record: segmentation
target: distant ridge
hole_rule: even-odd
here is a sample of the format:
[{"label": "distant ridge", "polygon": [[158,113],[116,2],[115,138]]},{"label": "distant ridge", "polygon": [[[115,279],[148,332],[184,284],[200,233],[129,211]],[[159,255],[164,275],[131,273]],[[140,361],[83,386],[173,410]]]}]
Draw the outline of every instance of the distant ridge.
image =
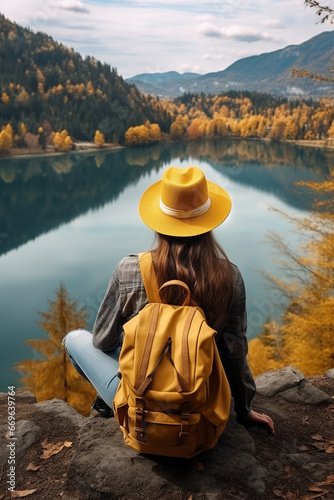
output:
[{"label": "distant ridge", "polygon": [[168,112],[158,103],[139,92],[135,86],[125,82],[116,69],[89,56],[83,58],[80,54],[58,42],[46,34],[40,32],[36,33],[8,20],[0,12],[0,129],[9,122],[16,132],[21,122],[33,134],[43,125],[48,132],[66,129],[71,136],[77,140],[92,141],[97,128],[104,134],[106,142],[124,143],[125,131],[130,127],[147,122],[158,123],[162,131],[168,131],[171,121]]},{"label": "distant ridge", "polygon": [[291,45],[279,50],[254,56],[244,58],[237,61],[224,70],[203,75],[191,73],[180,74],[176,72],[160,73],[137,75],[125,80],[134,84],[144,93],[149,93],[163,97],[173,97],[180,96],[185,92],[214,94],[232,90],[243,90],[263,92],[284,96],[313,97],[334,96],[334,84],[325,82],[315,82],[307,78],[297,78],[292,76],[291,72],[292,68],[307,69],[314,73],[333,76],[330,71],[334,66],[334,31],[326,31],[298,45]]},{"label": "distant ridge", "polygon": [[165,97],[165,87],[169,88],[168,97],[177,97],[182,94],[182,89],[180,94],[180,90],[190,82],[202,76],[200,74],[188,72],[181,74],[175,71],[171,71],[163,73],[148,73],[140,74],[130,78],[126,79],[127,82],[136,85],[137,88],[144,93],[149,93],[161,97]]}]

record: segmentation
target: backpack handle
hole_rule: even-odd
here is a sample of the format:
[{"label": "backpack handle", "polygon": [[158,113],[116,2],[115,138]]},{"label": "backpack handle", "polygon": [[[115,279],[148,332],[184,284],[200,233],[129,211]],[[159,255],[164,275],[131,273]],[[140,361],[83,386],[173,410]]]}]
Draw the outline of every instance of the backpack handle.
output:
[{"label": "backpack handle", "polygon": [[187,293],[187,295],[183,303],[182,302],[182,306],[188,306],[190,303],[191,295],[190,290],[187,284],[180,280],[171,280],[166,282],[160,287],[159,291],[159,295],[162,289],[167,287],[170,286],[179,286],[185,289]]}]

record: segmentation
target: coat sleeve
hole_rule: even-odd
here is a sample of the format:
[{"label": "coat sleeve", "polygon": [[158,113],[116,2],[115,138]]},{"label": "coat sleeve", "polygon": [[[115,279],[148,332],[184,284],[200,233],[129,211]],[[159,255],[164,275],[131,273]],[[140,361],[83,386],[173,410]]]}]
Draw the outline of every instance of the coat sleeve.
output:
[{"label": "coat sleeve", "polygon": [[246,296],[244,282],[239,270],[237,270],[236,291],[236,298],[232,306],[227,320],[222,329],[218,331],[217,345],[224,369],[230,385],[231,391],[234,401],[234,406],[238,419],[241,420],[247,416],[251,409],[251,403],[256,391],[255,383],[247,361],[248,344],[246,334],[247,326],[246,303]]},{"label": "coat sleeve", "polygon": [[121,306],[120,283],[117,266],[109,282],[109,284],[103,300],[99,308],[92,332],[93,336],[93,346],[104,351],[112,351],[121,345],[123,336],[123,319],[121,313],[122,309]]},{"label": "coat sleeve", "polygon": [[134,254],[130,254],[121,260],[117,265],[110,280],[106,293],[98,311],[92,332],[93,336],[93,345],[98,348],[104,351],[111,351],[122,345],[124,332],[123,331],[123,325],[134,316],[138,313],[141,308],[147,303],[147,298],[139,266],[138,255]]}]

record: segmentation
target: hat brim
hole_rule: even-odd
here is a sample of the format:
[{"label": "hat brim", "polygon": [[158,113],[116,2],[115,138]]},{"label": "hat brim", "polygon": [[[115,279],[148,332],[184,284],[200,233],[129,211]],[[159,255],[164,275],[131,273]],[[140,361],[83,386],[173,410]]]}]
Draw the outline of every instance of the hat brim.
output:
[{"label": "hat brim", "polygon": [[210,231],[217,227],[226,219],[230,212],[232,204],[230,197],[224,189],[214,183],[207,181],[208,189],[208,193],[211,203],[209,209],[203,214],[199,216],[185,219],[181,219],[165,214],[160,207],[161,180],[149,187],[143,194],[139,203],[139,211],[142,221],[151,229],[157,232],[165,235],[183,237],[199,235]]}]

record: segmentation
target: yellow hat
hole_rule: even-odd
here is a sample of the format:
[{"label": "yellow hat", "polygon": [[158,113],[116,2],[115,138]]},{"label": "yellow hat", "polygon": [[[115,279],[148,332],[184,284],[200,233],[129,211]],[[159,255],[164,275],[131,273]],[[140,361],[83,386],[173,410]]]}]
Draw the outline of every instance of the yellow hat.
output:
[{"label": "yellow hat", "polygon": [[184,168],[170,167],[164,173],[162,179],[149,187],[143,194],[139,203],[139,212],[142,220],[148,227],[159,233],[172,236],[178,236],[182,237],[199,235],[209,231],[220,225],[229,215],[231,208],[231,200],[227,192],[218,185],[207,180],[202,170],[197,167],[188,167]]}]

